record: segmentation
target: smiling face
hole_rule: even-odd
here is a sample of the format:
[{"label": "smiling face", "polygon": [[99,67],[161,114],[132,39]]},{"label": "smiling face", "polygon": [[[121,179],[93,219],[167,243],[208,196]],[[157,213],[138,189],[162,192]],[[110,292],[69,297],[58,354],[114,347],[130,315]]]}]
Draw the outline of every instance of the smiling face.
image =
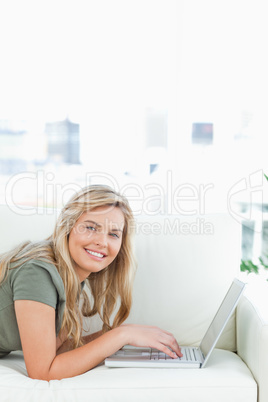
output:
[{"label": "smiling face", "polygon": [[116,207],[105,206],[96,208],[92,211],[83,213],[71,231],[69,237],[69,248],[70,254],[75,264],[75,269],[81,282],[87,278],[91,272],[99,272],[108,266],[116,257],[120,249],[122,242],[124,223],[124,215],[120,208]]}]

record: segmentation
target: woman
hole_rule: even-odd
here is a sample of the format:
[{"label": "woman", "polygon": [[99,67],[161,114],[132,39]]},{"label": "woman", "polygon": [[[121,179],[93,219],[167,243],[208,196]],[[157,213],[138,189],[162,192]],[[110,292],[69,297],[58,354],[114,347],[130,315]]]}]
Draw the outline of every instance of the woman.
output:
[{"label": "woman", "polygon": [[[63,209],[56,225],[53,235],[44,241],[36,243],[26,243],[1,256],[0,269],[0,358],[13,350],[23,350],[28,375],[32,378],[46,380],[59,379],[76,376],[90,370],[126,344],[143,347],[154,347],[174,358],[182,355],[180,349],[173,335],[156,327],[133,325],[121,325],[130,313],[134,267],[131,243],[131,239],[134,229],[132,212],[126,199],[107,186],[88,186],[75,195]],[[82,316],[90,317],[97,313],[101,316],[103,324],[102,331],[88,336],[82,336]],[[86,293],[83,289],[86,283],[89,287],[92,295],[93,303],[90,303]],[[112,324],[109,321],[119,299],[120,303]],[[83,300],[81,314],[79,307],[81,295]]]}]

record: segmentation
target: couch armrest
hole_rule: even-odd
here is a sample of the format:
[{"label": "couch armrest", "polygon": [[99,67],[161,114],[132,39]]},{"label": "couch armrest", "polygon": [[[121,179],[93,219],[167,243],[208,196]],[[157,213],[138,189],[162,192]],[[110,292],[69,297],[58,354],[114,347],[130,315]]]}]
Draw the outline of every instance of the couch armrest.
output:
[{"label": "couch armrest", "polygon": [[263,402],[268,400],[268,384],[267,380],[268,376],[268,283],[258,281],[254,281],[254,283],[249,284],[244,295],[242,297],[237,308],[237,350],[238,354],[248,366],[255,378],[258,384],[258,401]]}]

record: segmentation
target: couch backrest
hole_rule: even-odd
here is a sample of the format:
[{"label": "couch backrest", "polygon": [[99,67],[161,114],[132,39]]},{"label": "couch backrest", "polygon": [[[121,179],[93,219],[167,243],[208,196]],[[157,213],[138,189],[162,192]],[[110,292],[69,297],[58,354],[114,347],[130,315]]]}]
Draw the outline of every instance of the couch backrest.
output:
[{"label": "couch backrest", "polygon": [[[137,221],[137,234],[135,240],[135,250],[138,266],[134,287],[133,307],[128,322],[157,325],[174,333],[180,344],[198,344],[202,338],[212,318],[220,304],[233,278],[239,274],[241,239],[241,229],[239,224],[226,214],[187,217],[183,216],[138,216]],[[13,211],[6,206],[0,206],[0,253],[5,251],[25,240],[40,240],[52,234],[58,211],[42,210],[32,215],[27,215],[27,211]],[[235,350],[235,316],[233,316],[219,342],[218,346],[231,350]],[[96,329],[97,321],[91,327]]]},{"label": "couch backrest", "polygon": [[[239,224],[227,215],[208,215],[203,217],[168,216],[157,218],[140,217],[139,222],[140,228],[136,237],[136,246],[138,266],[134,290],[134,305],[129,321],[161,326],[175,334],[180,344],[199,344],[209,324],[221,302],[234,277],[239,276],[241,237]],[[235,350],[235,314],[230,321],[218,345],[229,350]]]}]

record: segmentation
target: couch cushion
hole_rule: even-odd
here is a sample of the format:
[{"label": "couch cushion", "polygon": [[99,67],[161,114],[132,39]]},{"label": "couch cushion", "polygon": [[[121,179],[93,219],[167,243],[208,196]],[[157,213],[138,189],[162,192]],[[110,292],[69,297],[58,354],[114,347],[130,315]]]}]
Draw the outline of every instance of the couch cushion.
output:
[{"label": "couch cushion", "polygon": [[257,386],[248,368],[237,355],[228,351],[216,349],[213,354],[206,368],[202,369],[122,369],[106,368],[103,364],[82,375],[73,378],[47,382],[38,380],[33,380],[27,377],[24,361],[21,352],[15,352],[0,360],[0,388],[1,402],[8,402],[12,401],[21,402],[46,402],[50,400],[66,402],[82,401],[107,402],[133,401],[156,402],[170,401],[187,402],[224,402],[228,401],[237,402],[257,402]]}]

